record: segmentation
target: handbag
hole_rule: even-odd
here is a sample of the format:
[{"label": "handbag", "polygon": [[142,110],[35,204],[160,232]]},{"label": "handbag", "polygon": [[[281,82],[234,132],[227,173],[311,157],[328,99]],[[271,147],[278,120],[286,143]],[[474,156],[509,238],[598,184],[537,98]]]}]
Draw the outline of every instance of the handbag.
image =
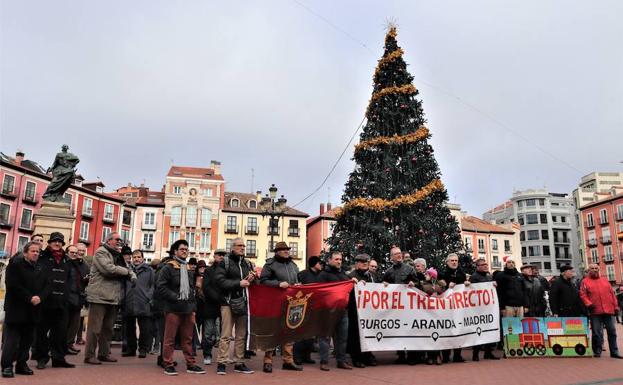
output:
[{"label": "handbag", "polygon": [[245,296],[241,296],[236,298],[230,298],[229,301],[228,300],[232,315],[236,317],[243,316],[247,315],[247,300]]}]

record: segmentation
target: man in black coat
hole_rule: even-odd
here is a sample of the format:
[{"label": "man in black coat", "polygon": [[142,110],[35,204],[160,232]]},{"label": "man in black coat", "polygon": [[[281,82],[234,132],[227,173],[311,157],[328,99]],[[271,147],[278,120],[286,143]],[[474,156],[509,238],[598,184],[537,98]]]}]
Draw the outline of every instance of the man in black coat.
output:
[{"label": "man in black coat", "polygon": [[[301,284],[311,284],[320,282],[319,279],[320,273],[323,269],[321,259],[317,256],[313,256],[308,259],[307,264],[308,268],[298,273],[298,279]],[[317,362],[310,357],[313,350],[314,340],[313,338],[295,342],[293,354],[294,358],[294,363],[297,365],[302,365],[303,363],[314,364]]]},{"label": "man in black coat", "polygon": [[[338,369],[343,369],[352,370],[352,366],[346,361],[346,354],[348,331],[348,315],[346,312],[339,322],[335,333],[334,344]],[[320,273],[319,278],[321,282],[338,282],[352,280],[342,269],[342,254],[339,252],[333,252],[330,256],[324,270]],[[329,345],[329,336],[319,336],[320,369],[324,371],[328,371]]]},{"label": "man in black coat", "polygon": [[46,301],[42,303],[39,315],[40,321],[36,328],[36,339],[32,358],[37,360],[37,369],[44,369],[51,356],[52,360],[52,367],[73,368],[74,364],[68,363],[65,359],[68,322],[68,292],[69,264],[63,247],[65,243],[63,234],[59,232],[52,232],[48,241],[48,246],[40,255],[38,262],[43,270],[49,277],[47,284],[48,295]]},{"label": "man in black coat", "polygon": [[195,325],[194,318],[194,313],[196,309],[193,276],[193,272],[189,271],[186,260],[188,249],[188,243],[184,240],[178,240],[172,244],[170,249],[173,259],[169,260],[158,275],[156,289],[163,302],[163,308],[165,315],[165,323],[163,343],[163,358],[164,374],[169,375],[177,375],[174,364],[173,357],[176,336],[178,334],[187,368],[187,372],[193,374],[205,374],[205,370],[196,365],[192,350],[193,333]]},{"label": "man in black coat", "polygon": [[69,271],[68,284],[69,288],[68,295],[68,319],[67,348],[67,353],[73,355],[77,354],[81,351],[73,346],[80,327],[80,314],[83,307],[86,303],[86,297],[85,290],[88,282],[89,268],[85,262],[78,256],[78,248],[74,245],[69,245],[66,250],[66,254],[69,258],[68,263]]},{"label": "man in black coat", "polygon": [[533,276],[533,269],[532,265],[525,265],[521,267],[523,287],[527,312],[524,308],[524,316],[535,317],[544,317],[547,306],[545,299],[545,294],[546,288],[539,279]]},{"label": "man in black coat", "polygon": [[[470,276],[469,281],[472,283],[478,283],[489,282],[493,281],[492,275],[489,271],[489,266],[485,258],[480,258],[475,261],[476,271]],[[472,361],[479,361],[479,354],[480,350],[484,349],[484,359],[496,360],[500,359],[493,355],[493,350],[495,343],[491,344],[477,345],[473,347]]]},{"label": "man in black coat", "polygon": [[[392,265],[384,274],[382,280],[384,284],[406,284],[411,287],[414,287],[418,279],[415,268],[403,261],[404,255],[399,247],[392,247],[390,250],[390,260]],[[406,356],[404,351],[397,351],[398,357],[395,362],[397,364],[403,364],[416,365],[419,355],[416,351],[407,351]]]},{"label": "man in black coat", "polygon": [[219,334],[219,323],[217,323],[220,316],[220,308],[222,299],[222,295],[218,289],[215,280],[215,274],[217,266],[222,262],[227,252],[221,248],[214,251],[214,260],[212,264],[205,269],[202,288],[203,292],[203,312],[202,316],[203,320],[204,362],[207,365],[212,363],[212,350],[217,344],[217,337]]},{"label": "man in black coat", "polygon": [[579,289],[574,278],[576,273],[571,265],[565,265],[560,267],[561,276],[554,280],[551,286],[549,297],[551,309],[554,317],[575,317],[584,316],[586,313],[584,306],[579,296]]},{"label": "man in black coat", "polygon": [[495,280],[497,284],[497,290],[500,307],[503,317],[524,317],[524,307],[526,306],[522,278],[520,274],[515,267],[515,262],[511,259],[507,259],[503,271],[495,275]]},{"label": "man in black coat", "polygon": [[[467,277],[459,265],[459,259],[457,254],[451,253],[446,258],[446,265],[439,275],[439,280],[443,281],[447,284],[449,289],[453,288],[456,284],[464,284],[469,287],[470,283],[467,279]],[[453,362],[458,363],[465,362],[461,354],[462,348],[452,349],[453,357]],[[450,350],[448,349],[442,351],[443,362],[446,363],[450,361]]]},{"label": "man in black coat", "polygon": [[13,367],[13,361],[16,361],[15,373],[25,375],[32,375],[33,371],[27,366],[28,352],[33,340],[36,317],[42,302],[46,300],[48,287],[46,273],[37,262],[40,250],[39,244],[34,242],[28,242],[23,249],[21,258],[9,264],[6,271],[6,292],[4,305],[5,315],[3,330],[4,342],[2,348],[1,366],[2,370],[2,377],[10,378],[14,376]]},{"label": "man in black coat", "polygon": [[[347,350],[351,355],[353,366],[359,368],[363,368],[366,366],[376,366],[377,362],[375,357],[372,352],[362,352],[360,344],[359,327],[355,292],[356,288],[352,289],[350,294],[348,308],[349,327],[348,331]],[[370,256],[366,254],[360,254],[355,257],[355,268],[347,274],[354,281],[365,283],[374,283],[374,279],[369,269]]]}]

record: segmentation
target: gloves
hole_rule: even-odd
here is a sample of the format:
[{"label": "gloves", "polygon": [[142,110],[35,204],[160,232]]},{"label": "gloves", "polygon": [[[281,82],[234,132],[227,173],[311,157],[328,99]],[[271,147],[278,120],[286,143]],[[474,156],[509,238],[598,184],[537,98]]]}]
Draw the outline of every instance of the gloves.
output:
[{"label": "gloves", "polygon": [[132,284],[136,284],[137,278],[136,274],[132,271],[130,271],[129,278]]}]

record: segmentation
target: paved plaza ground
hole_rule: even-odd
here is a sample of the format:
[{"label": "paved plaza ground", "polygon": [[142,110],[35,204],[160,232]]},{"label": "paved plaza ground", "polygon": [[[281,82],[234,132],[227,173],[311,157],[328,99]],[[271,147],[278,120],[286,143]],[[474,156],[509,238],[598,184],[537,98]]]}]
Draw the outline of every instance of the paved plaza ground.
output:
[{"label": "paved plaza ground", "polygon": [[[58,369],[49,367],[43,370],[34,370],[35,362],[29,362],[35,372],[34,376],[17,376],[13,379],[0,379],[0,384],[57,385],[135,385],[182,384],[265,385],[280,384],[303,385],[325,384],[336,385],[358,384],[363,385],[462,384],[501,384],[505,385],[522,384],[573,385],[588,384],[623,384],[623,360],[611,359],[606,351],[601,358],[531,358],[446,364],[439,366],[418,365],[414,366],[397,366],[392,364],[395,356],[392,352],[378,353],[379,366],[373,368],[355,369],[350,371],[334,368],[334,361],[330,372],[321,372],[317,365],[306,365],[303,372],[285,372],[280,370],[281,361],[278,357],[275,361],[275,371],[271,374],[261,373],[262,361],[260,355],[250,360],[249,367],[257,372],[251,375],[233,373],[233,367],[228,367],[228,375],[216,376],[216,365],[205,366],[208,372],[204,375],[192,375],[185,372],[182,363],[178,377],[165,376],[160,368],[155,365],[156,357],[151,355],[144,359],[134,358],[121,358],[118,344],[113,350],[113,356],[119,359],[119,363],[94,366],[82,364],[83,356],[68,356],[68,362],[77,363],[76,369]],[[617,325],[619,345],[623,351],[623,326]],[[471,359],[471,350],[467,349],[463,353],[466,359]],[[181,352],[176,352],[176,360],[183,362]]]}]

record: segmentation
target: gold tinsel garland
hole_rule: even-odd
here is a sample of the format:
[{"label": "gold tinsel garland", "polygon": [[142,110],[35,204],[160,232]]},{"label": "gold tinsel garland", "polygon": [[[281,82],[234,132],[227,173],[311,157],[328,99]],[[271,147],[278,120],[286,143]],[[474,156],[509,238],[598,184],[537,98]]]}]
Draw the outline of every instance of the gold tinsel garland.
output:
[{"label": "gold tinsel garland", "polygon": [[412,84],[406,84],[408,85],[398,86],[386,87],[377,92],[372,94],[371,101],[374,101],[385,95],[397,93],[408,94],[415,94],[417,91],[416,87]]},{"label": "gold tinsel garland", "polygon": [[391,200],[388,200],[380,198],[357,198],[345,203],[343,208],[337,211],[336,215],[342,215],[347,211],[354,208],[361,208],[365,210],[380,211],[397,208],[401,206],[413,205],[422,200],[434,192],[443,190],[444,186],[440,179],[436,179],[419,190],[411,194],[401,196]]},{"label": "gold tinsel garland", "polygon": [[374,138],[366,141],[361,142],[355,146],[355,151],[356,153],[362,150],[366,150],[370,148],[383,145],[398,144],[404,144],[413,143],[424,139],[429,136],[429,130],[425,127],[421,127],[412,133],[404,135],[383,136]]},{"label": "gold tinsel garland", "polygon": [[375,70],[374,76],[376,77],[382,66],[386,64],[391,62],[400,57],[405,53],[402,49],[403,48],[398,48],[398,49],[392,52],[388,55],[384,57],[380,60],[379,61]]}]

